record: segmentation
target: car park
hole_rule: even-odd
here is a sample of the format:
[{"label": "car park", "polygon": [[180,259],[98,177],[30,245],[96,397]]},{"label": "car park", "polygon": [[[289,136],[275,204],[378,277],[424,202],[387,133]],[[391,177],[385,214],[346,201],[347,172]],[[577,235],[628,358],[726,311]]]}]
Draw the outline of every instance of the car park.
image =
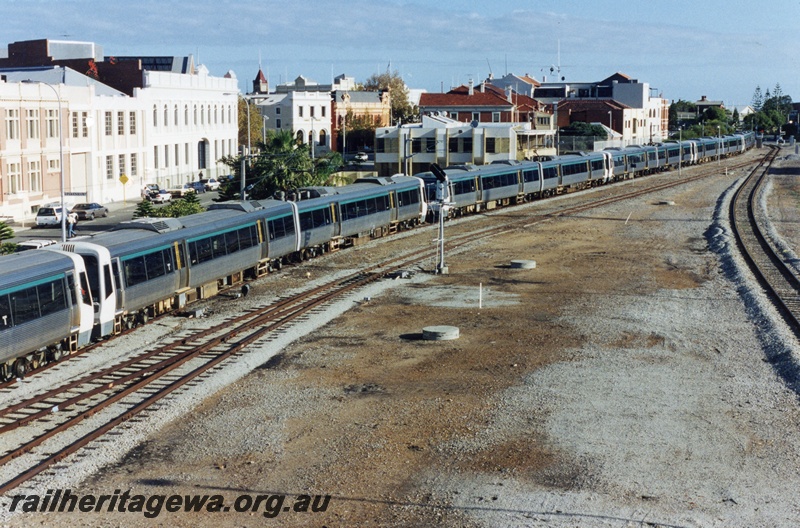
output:
[{"label": "car park", "polygon": [[93,220],[97,217],[108,217],[108,208],[97,203],[82,203],[74,206],[71,212],[76,214],[79,220]]},{"label": "car park", "polygon": [[220,188],[221,184],[219,181],[214,178],[205,178],[200,180],[200,181],[204,186],[207,191],[216,191]]}]

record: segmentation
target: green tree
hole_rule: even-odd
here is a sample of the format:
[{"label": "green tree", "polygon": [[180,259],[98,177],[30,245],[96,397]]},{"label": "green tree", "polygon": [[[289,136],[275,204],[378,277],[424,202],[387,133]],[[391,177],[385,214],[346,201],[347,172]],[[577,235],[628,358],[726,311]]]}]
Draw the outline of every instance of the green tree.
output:
[{"label": "green tree", "polygon": [[418,116],[418,112],[416,108],[409,100],[409,95],[408,90],[398,71],[391,72],[387,71],[383,73],[374,74],[364,83],[363,88],[369,91],[388,90],[391,98],[392,118],[393,122],[399,120],[404,123],[417,121]]},{"label": "green tree", "polygon": [[183,198],[174,201],[158,209],[154,209],[154,216],[159,217],[169,217],[176,218],[198,213],[205,211],[195,193],[188,193]]},{"label": "green tree", "polygon": [[760,111],[763,104],[764,98],[760,86],[757,86],[755,89],[752,100],[752,106],[756,112]]},{"label": "green tree", "polygon": [[[259,107],[254,102],[245,100],[241,96],[238,101],[238,137],[239,145],[246,147],[249,145],[252,147],[256,147],[258,143],[264,140],[262,135],[263,129],[262,122],[262,118]],[[249,113],[249,121],[250,127],[248,132],[248,111]]]},{"label": "green tree", "polygon": [[133,218],[137,218],[156,217],[155,208],[152,203],[148,200],[142,200],[137,206],[133,214]]},{"label": "green tree", "polygon": [[[245,163],[245,181],[248,199],[262,199],[271,197],[281,191],[291,191],[301,187],[324,185],[330,180],[331,176],[341,163],[337,154],[331,153],[312,160],[310,148],[307,144],[298,145],[290,131],[268,131],[266,141],[260,144],[261,150],[255,157]],[[234,176],[221,190],[220,194],[229,199],[240,199],[242,156],[228,156],[220,160],[230,168]]]},{"label": "green tree", "polygon": [[576,121],[560,129],[559,132],[561,136],[590,136],[599,137],[603,139],[607,139],[607,132],[605,128],[600,125],[577,121]]},{"label": "green tree", "polygon": [[4,222],[0,222],[0,254],[10,254],[14,252],[17,246],[15,243],[7,242],[2,241],[8,240],[14,238],[15,234],[13,230],[9,225]]}]

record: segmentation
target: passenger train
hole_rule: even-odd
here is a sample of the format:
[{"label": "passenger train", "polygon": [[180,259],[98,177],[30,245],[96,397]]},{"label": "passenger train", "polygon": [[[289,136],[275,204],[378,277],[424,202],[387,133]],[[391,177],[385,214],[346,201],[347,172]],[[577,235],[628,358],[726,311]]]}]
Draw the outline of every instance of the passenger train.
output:
[{"label": "passenger train", "polygon": [[[364,178],[344,187],[313,187],[300,189],[294,199],[214,203],[205,212],[180,218],[146,218],[120,223],[113,231],[0,258],[0,380],[22,377],[32,369],[56,360],[96,340],[110,337],[160,314],[185,307],[190,302],[215,295],[222,288],[260,277],[288,262],[298,261],[424,223],[438,212],[435,175],[427,171],[418,175]],[[452,204],[449,214],[455,216],[633,177],[742,152],[755,144],[753,134],[739,134],[720,138],[708,138],[563,156],[541,161],[514,161],[481,166],[458,166],[445,168],[448,181],[444,199]]]}]

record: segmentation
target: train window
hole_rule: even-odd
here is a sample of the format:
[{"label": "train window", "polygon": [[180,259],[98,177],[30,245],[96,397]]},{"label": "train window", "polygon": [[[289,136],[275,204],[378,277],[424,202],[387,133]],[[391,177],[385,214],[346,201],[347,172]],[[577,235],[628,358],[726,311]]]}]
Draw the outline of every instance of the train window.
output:
[{"label": "train window", "polygon": [[61,311],[66,308],[66,302],[64,294],[63,281],[60,279],[49,283],[43,284],[37,286],[41,313],[42,317],[43,316]]},{"label": "train window", "polygon": [[245,228],[239,230],[239,243],[240,249],[245,249],[259,245],[258,244],[258,237],[257,230],[255,225],[252,225]]},{"label": "train window", "polygon": [[37,292],[36,287],[31,287],[10,294],[14,321],[14,325],[19,325],[34,320],[40,316]]},{"label": "train window", "polygon": [[99,298],[100,278],[100,272],[98,260],[94,255],[84,255],[83,257],[86,269],[89,279],[89,286],[94,295]]},{"label": "train window", "polygon": [[74,278],[73,274],[67,274],[67,286],[68,290],[71,295],[71,302],[72,306],[77,306],[78,302],[77,295]]},{"label": "train window", "polygon": [[593,160],[591,163],[591,169],[594,171],[601,171],[604,169],[604,165],[603,160],[599,159],[597,160]]},{"label": "train window", "polygon": [[11,315],[10,304],[8,295],[0,295],[0,331],[7,329],[11,327],[13,323]]},{"label": "train window", "polygon": [[144,260],[147,277],[147,281],[161,276],[166,275],[166,268],[164,264],[164,259],[163,254],[160,250],[156,252],[150,253],[144,256]]},{"label": "train window", "polygon": [[212,244],[210,239],[206,238],[201,240],[196,241],[196,249],[197,257],[196,259],[197,263],[205,262],[213,259],[213,255]]},{"label": "train window", "polygon": [[292,217],[286,215],[285,217],[277,218],[268,222],[269,236],[270,240],[283,238],[284,237],[293,235],[295,231]]},{"label": "train window", "polygon": [[330,223],[330,211],[327,207],[323,209],[314,210],[313,214],[314,228],[323,227]]},{"label": "train window", "polygon": [[91,305],[92,301],[88,284],[86,273],[80,273],[80,282],[81,286],[80,290],[81,298],[82,303],[86,305]]},{"label": "train window", "polygon": [[545,180],[549,179],[553,179],[558,177],[558,172],[556,167],[552,166],[553,167],[547,167],[543,168],[543,175]]},{"label": "train window", "polygon": [[212,245],[213,251],[213,258],[216,258],[224,256],[227,254],[225,244],[225,234],[213,235],[215,236],[210,237]]},{"label": "train window", "polygon": [[539,173],[538,169],[527,170],[523,171],[523,178],[525,182],[534,182],[539,181]]},{"label": "train window", "polygon": [[129,287],[141,283],[146,282],[147,278],[146,270],[144,262],[144,257],[140,256],[132,258],[123,261],[123,267],[126,285]]},{"label": "train window", "polygon": [[110,295],[114,290],[113,286],[110,266],[107,263],[104,267],[104,270],[105,294]]},{"label": "train window", "polygon": [[313,224],[312,211],[307,211],[309,212],[304,212],[299,214],[299,222],[301,231],[309,231],[313,228]]},{"label": "train window", "polygon": [[475,181],[472,177],[471,179],[457,181],[453,183],[453,191],[455,195],[470,193],[474,193],[476,189],[475,186]]},{"label": "train window", "polygon": [[238,252],[240,249],[239,241],[238,230],[234,231],[231,231],[224,234],[225,238],[225,242],[226,250],[227,254]]}]

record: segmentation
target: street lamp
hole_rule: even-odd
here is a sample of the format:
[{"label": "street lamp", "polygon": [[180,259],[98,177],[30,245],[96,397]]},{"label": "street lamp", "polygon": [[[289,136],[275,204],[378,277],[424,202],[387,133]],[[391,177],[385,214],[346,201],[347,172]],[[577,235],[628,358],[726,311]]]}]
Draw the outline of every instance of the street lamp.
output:
[{"label": "street lamp", "polygon": [[21,82],[28,84],[38,84],[47,86],[52,89],[57,99],[58,107],[58,129],[59,145],[60,167],[60,194],[61,216],[60,220],[61,226],[61,241],[66,243],[66,215],[65,206],[64,173],[63,146],[62,113],[62,107],[60,95],[54,86],[46,82],[27,79]]}]

